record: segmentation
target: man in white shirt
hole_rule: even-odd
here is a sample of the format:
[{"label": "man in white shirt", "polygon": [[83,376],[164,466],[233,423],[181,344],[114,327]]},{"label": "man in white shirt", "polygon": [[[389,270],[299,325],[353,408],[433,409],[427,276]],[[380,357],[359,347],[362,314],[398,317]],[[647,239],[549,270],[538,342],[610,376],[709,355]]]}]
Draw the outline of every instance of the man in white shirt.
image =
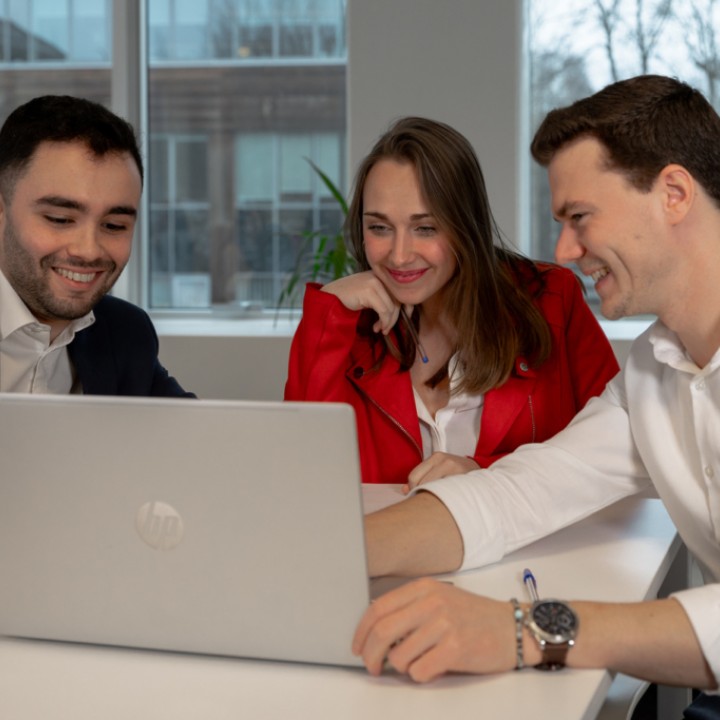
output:
[{"label": "man in white shirt", "polygon": [[42,96],[14,109],[0,130],[0,392],[189,396],[158,361],[158,340],[149,317],[137,307],[107,295],[129,259],[143,181],[143,165],[132,126],[99,104],[71,96]]},{"label": "man in white shirt", "polygon": [[707,585],[652,602],[632,604],[573,602],[550,608],[567,626],[562,637],[543,644],[543,619],[532,609],[477,596],[430,580],[421,580],[389,593],[371,606],[358,627],[353,646],[372,673],[380,673],[384,659],[421,682],[448,671],[491,673],[526,665],[602,667],[654,681],[705,689],[699,701],[714,718],[720,713],[720,593],[720,175],[720,118],[701,94],[679,81],[657,76],[643,76],[615,84],[570,106],[550,113],[537,132],[532,147],[534,158],[548,169],[554,216],[562,226],[555,255],[560,263],[574,262],[594,282],[604,316],[612,319],[645,312],[657,315],[659,320],[635,342],[626,365],[599,398],[593,398],[566,429],[544,444],[526,445],[490,468],[431,482],[406,501],[367,518],[368,551],[371,574],[426,574],[480,566],[653,484],[701,569]]}]

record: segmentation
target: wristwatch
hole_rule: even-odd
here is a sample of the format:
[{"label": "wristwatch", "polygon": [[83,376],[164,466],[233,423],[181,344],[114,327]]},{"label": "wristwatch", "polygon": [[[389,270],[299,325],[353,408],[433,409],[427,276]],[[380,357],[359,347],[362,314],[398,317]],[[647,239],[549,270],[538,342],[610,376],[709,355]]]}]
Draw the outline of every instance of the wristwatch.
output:
[{"label": "wristwatch", "polygon": [[565,667],[567,654],[570,648],[574,645],[579,623],[577,615],[567,603],[554,599],[545,599],[535,601],[528,612],[526,619],[526,626],[538,644],[542,654],[542,662],[534,666],[538,669],[555,671]]}]

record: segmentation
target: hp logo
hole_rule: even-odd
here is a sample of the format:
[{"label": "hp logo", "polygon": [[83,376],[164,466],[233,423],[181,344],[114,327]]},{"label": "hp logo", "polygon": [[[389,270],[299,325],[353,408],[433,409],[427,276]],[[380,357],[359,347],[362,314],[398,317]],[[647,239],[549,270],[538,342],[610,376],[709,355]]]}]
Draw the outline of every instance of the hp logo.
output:
[{"label": "hp logo", "polygon": [[179,513],[170,505],[159,501],[151,501],[142,505],[137,512],[135,523],[136,529],[141,539],[152,548],[159,550],[169,550],[175,547],[181,542],[184,532],[183,522]]}]

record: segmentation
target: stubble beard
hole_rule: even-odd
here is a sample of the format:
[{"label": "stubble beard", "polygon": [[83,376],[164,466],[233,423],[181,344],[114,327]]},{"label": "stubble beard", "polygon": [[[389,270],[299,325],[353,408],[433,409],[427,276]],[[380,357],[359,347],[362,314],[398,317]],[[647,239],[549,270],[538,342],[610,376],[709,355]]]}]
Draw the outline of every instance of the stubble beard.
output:
[{"label": "stubble beard", "polygon": [[88,263],[75,259],[63,259],[63,266],[75,268],[78,272],[97,271],[101,270],[106,272],[104,280],[92,293],[78,291],[76,297],[57,297],[51,289],[51,275],[55,273],[53,266],[57,265],[59,256],[55,254],[46,256],[37,261],[23,244],[9,218],[7,218],[3,239],[4,251],[4,271],[8,280],[22,300],[37,319],[42,321],[63,320],[71,321],[86,315],[113,286],[119,275],[116,263],[110,260]]}]

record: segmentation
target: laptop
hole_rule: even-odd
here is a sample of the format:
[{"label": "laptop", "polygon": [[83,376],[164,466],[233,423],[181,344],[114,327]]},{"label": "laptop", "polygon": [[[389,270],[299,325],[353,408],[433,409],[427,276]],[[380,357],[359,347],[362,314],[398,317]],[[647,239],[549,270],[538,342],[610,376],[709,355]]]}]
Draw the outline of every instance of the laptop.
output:
[{"label": "laptop", "polygon": [[0,394],[0,634],[13,636],[336,665],[361,665],[349,650],[354,629],[370,600],[363,530],[362,494],[354,415],[350,406],[337,404]]}]

